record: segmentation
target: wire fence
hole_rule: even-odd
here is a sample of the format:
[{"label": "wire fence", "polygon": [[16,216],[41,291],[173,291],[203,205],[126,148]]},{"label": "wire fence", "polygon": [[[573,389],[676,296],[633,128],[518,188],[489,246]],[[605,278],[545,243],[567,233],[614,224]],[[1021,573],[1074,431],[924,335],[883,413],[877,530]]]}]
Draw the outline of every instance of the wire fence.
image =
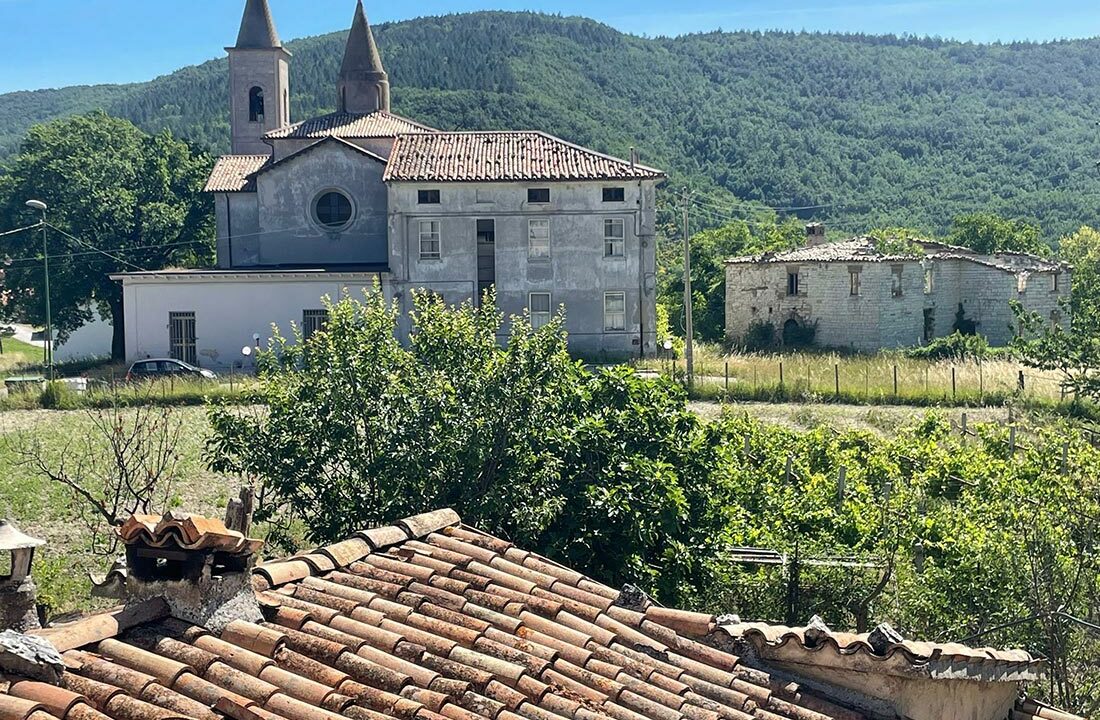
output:
[{"label": "wire fence", "polygon": [[[693,387],[703,397],[727,397],[731,399],[852,401],[857,403],[946,404],[972,405],[1002,404],[1009,399],[1054,404],[1076,400],[1056,374],[1039,372],[1009,361],[933,362],[901,358],[855,358],[798,354],[769,356],[735,356],[714,360],[708,359],[696,364]],[[684,360],[665,360],[648,362],[644,367],[651,371],[683,377],[687,372]]]}]

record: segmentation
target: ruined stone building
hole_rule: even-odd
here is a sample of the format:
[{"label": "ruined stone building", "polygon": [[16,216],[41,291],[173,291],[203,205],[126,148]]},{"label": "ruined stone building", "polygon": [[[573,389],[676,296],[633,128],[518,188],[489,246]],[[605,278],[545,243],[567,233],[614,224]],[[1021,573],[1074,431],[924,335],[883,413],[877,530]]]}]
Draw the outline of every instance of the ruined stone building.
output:
[{"label": "ruined stone building", "polygon": [[776,342],[799,335],[799,329],[812,327],[816,346],[871,352],[882,349],[922,345],[969,325],[996,346],[1007,345],[1021,329],[1010,304],[1014,301],[1054,323],[1069,323],[1062,306],[1069,294],[1071,268],[1064,263],[1024,253],[979,254],[968,249],[927,241],[914,242],[912,251],[900,252],[865,236],[835,243],[825,243],[824,226],[812,225],[807,228],[807,245],[798,249],[730,259],[726,264],[726,335],[733,341],[742,341],[754,325],[773,328]]},{"label": "ruined stone building", "polygon": [[571,349],[585,355],[625,357],[655,352],[655,188],[665,175],[630,158],[618,159],[534,130],[443,132],[391,111],[389,78],[361,2],[357,5],[338,76],[333,78],[333,113],[293,122],[290,88],[294,58],[279,39],[267,0],[248,0],[236,44],[229,48],[231,154],[219,159],[205,189],[215,197],[218,263],[212,268],[125,273],[115,276],[124,286],[127,359],[169,356],[206,367],[223,368],[240,361],[242,348],[269,337],[274,323],[288,336],[292,321],[309,334],[324,324],[323,296],[357,295],[376,287],[401,310],[399,335],[407,337],[414,290],[431,290],[450,304],[480,301],[486,289],[495,288],[498,307],[508,316],[528,313],[534,326],[545,324],[564,306]]}]

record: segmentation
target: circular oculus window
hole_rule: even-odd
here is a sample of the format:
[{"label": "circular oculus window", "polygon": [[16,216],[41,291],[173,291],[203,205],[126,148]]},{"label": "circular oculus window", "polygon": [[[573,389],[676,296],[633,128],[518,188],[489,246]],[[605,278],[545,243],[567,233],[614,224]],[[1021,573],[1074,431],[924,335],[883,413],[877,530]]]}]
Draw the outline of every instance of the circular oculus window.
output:
[{"label": "circular oculus window", "polygon": [[351,200],[344,193],[336,191],[329,191],[320,195],[314,203],[314,218],[321,226],[328,230],[339,230],[350,224],[353,214],[353,206]]}]

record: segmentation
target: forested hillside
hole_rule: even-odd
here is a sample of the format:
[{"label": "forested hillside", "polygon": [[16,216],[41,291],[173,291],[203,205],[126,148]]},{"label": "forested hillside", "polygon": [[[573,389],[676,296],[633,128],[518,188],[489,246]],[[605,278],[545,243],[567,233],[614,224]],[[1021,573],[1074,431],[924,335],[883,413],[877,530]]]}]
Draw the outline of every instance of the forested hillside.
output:
[{"label": "forested hillside", "polygon": [[[1008,45],[979,45],[929,40],[791,33],[714,33],[651,39],[633,37],[589,20],[522,13],[484,12],[383,25],[375,29],[393,85],[395,111],[442,128],[537,128],[620,155],[636,144],[644,161],[670,170],[675,188],[684,181],[721,199],[720,189],[740,198],[778,206],[829,205],[800,214],[829,220],[835,229],[857,231],[873,226],[904,225],[942,233],[954,215],[979,209],[1039,221],[1049,239],[1099,221],[1100,178],[1094,165],[1100,154],[1095,112],[1100,108],[1100,40]],[[228,140],[226,61],[221,58],[147,83],[118,87],[102,86],[0,96],[0,154],[12,152],[29,123],[98,106],[153,131],[164,127],[211,150],[224,151]],[[332,109],[344,35],[336,34],[292,42],[292,110],[296,119]],[[739,213],[731,204],[711,218]]]}]

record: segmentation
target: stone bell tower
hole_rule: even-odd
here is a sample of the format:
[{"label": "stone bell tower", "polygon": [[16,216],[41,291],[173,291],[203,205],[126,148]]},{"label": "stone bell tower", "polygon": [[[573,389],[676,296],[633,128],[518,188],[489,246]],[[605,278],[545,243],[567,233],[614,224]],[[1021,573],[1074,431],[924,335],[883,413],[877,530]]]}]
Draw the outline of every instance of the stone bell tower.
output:
[{"label": "stone bell tower", "polygon": [[234,46],[226,48],[229,54],[232,154],[270,155],[273,149],[262,139],[266,132],[290,125],[289,70],[290,54],[283,46],[278,36],[267,0],[247,0],[237,41]]},{"label": "stone bell tower", "polygon": [[341,112],[363,114],[390,110],[390,88],[387,74],[383,68],[378,49],[366,16],[362,0],[358,1],[341,68],[338,89],[338,106]]}]

